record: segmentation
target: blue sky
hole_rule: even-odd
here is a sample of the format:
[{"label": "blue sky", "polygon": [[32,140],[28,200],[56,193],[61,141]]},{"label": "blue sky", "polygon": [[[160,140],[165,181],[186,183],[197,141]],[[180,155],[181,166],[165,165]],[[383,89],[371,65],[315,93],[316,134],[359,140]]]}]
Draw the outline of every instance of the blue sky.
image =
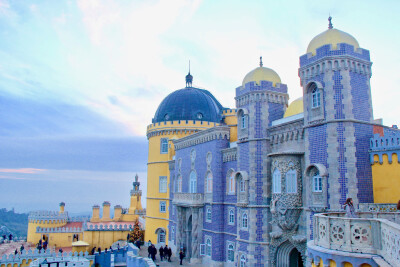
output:
[{"label": "blue sky", "polygon": [[334,27],[352,34],[359,42],[361,47],[370,50],[373,63],[371,84],[375,118],[382,118],[386,125],[398,124],[400,71],[400,36],[397,29],[400,19],[395,12],[400,9],[399,1],[232,1],[169,0],[159,1],[104,0],[34,1],[0,0],[0,189],[0,207],[15,207],[18,212],[36,209],[57,209],[60,201],[66,201],[66,209],[75,212],[90,211],[91,205],[107,200],[125,206],[129,205],[129,192],[135,173],[139,174],[145,193],[147,151],[146,128],[163,98],[173,91],[183,87],[189,58],[195,85],[210,90],[224,106],[234,107],[234,91],[248,72],[257,67],[259,56],[263,55],[264,65],[275,70],[289,87],[290,101],[302,95],[297,71],[300,55],[304,54],[310,40],[328,27],[327,18],[331,13]]}]

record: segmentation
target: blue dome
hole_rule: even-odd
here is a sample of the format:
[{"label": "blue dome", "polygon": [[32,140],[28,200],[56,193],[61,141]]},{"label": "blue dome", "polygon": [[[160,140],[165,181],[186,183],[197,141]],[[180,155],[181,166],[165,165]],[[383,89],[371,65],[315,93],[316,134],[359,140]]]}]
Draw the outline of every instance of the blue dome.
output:
[{"label": "blue dome", "polygon": [[223,107],[213,95],[207,90],[190,87],[189,87],[175,91],[167,96],[161,103],[158,108],[153,119],[153,123],[166,121],[185,120],[194,120],[221,123]]}]

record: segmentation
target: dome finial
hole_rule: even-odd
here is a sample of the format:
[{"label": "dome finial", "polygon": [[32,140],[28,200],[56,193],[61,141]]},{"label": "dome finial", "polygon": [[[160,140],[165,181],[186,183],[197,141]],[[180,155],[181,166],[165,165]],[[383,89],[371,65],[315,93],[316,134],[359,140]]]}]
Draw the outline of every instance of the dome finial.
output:
[{"label": "dome finial", "polygon": [[329,21],[328,29],[332,29],[333,27],[331,20],[332,20],[332,18],[329,14],[328,22]]},{"label": "dome finial", "polygon": [[262,56],[260,56],[260,67],[263,67]]},{"label": "dome finial", "polygon": [[187,75],[186,76],[186,88],[191,87],[192,87],[192,83],[193,77],[190,73],[190,59],[189,62],[189,71]]}]

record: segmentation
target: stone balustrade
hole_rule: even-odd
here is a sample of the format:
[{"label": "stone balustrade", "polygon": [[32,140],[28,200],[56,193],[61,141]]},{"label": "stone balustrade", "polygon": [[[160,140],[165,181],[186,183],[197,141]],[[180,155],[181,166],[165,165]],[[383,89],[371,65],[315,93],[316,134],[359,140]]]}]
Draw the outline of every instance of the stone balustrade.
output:
[{"label": "stone balustrade", "polygon": [[203,206],[204,204],[204,195],[200,193],[175,193],[174,196],[173,200],[173,204],[179,206],[192,207],[197,206],[195,207]]},{"label": "stone balustrade", "polygon": [[[343,217],[345,213],[324,213],[314,215],[314,244],[323,248],[354,253],[364,253],[375,254],[380,256],[393,266],[400,266],[400,225],[385,218],[388,214],[383,214],[367,212],[358,213],[361,218],[353,218]],[[395,217],[400,217],[400,213],[396,213]],[[390,213],[392,217],[387,218],[392,218],[394,213]],[[400,218],[395,218],[396,222]]]}]

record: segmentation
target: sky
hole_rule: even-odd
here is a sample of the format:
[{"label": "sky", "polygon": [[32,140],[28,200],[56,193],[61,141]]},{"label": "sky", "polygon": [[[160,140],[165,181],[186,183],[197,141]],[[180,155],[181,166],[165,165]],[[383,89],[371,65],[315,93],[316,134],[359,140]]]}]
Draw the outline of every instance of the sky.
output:
[{"label": "sky", "polygon": [[65,1],[41,0],[33,1],[0,0],[0,206],[22,212],[47,209],[57,210],[59,202],[64,201],[70,213],[90,212],[92,205],[110,201],[112,206],[120,204],[128,208],[130,191],[136,172],[139,176],[145,207],[147,149],[146,126],[150,123],[162,99],[175,90],[183,88],[190,60],[194,86],[207,89],[226,107],[234,108],[234,93],[247,73],[258,66],[259,56],[263,57],[264,66],[274,69],[288,87],[291,102],[302,95],[298,76],[299,56],[305,54],[308,44],[314,36],[327,29],[329,14],[333,17],[333,26],[354,36],[362,47],[371,51],[372,69],[371,86],[375,118],[382,118],[385,125],[399,124],[400,72],[400,35],[398,30],[400,19],[396,11],[400,9],[400,2],[396,0],[378,1],[369,0],[351,1],[306,1],[164,0],[139,1],[131,0],[75,0]]}]

